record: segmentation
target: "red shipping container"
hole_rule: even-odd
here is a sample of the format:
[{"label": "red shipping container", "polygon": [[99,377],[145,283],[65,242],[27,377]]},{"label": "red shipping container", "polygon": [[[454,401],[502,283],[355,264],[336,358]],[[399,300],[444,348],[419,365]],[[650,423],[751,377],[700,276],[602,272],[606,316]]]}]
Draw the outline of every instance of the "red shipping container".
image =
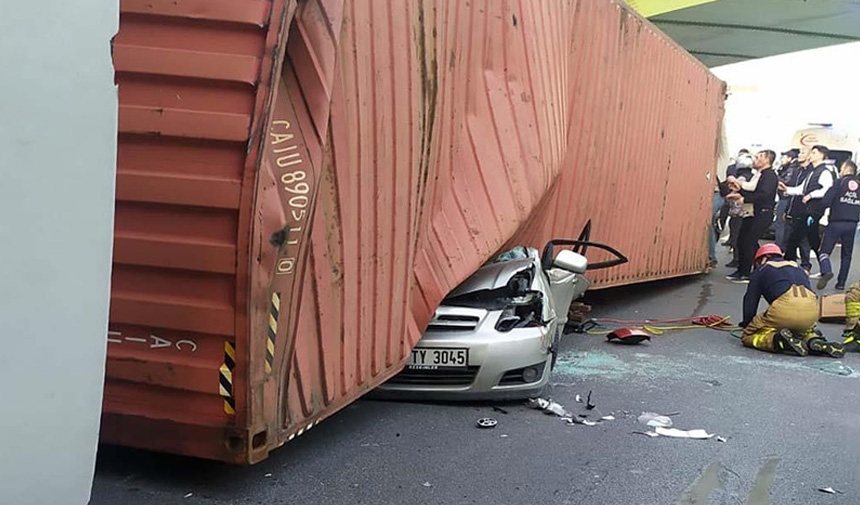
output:
[{"label": "red shipping container", "polygon": [[112,302],[102,441],[238,463],[254,463],[399,371],[441,298],[501,247],[517,242],[539,245],[551,237],[574,237],[589,217],[594,221],[594,239],[612,244],[630,257],[631,263],[595,279],[604,286],[701,272],[707,261],[707,233],[724,84],[620,1],[602,0],[513,2],[438,0],[387,1],[365,0],[122,0],[120,31],[113,46],[120,96],[116,223]]}]

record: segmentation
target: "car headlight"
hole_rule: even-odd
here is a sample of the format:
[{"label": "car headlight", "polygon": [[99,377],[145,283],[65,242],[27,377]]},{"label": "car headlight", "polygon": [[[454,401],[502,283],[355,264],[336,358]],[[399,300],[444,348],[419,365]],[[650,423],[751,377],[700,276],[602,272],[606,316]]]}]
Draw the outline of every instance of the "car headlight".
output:
[{"label": "car headlight", "polygon": [[500,332],[507,332],[513,329],[542,325],[542,298],[539,292],[532,292],[520,297],[511,298],[508,306],[504,308],[496,324],[495,329]]}]

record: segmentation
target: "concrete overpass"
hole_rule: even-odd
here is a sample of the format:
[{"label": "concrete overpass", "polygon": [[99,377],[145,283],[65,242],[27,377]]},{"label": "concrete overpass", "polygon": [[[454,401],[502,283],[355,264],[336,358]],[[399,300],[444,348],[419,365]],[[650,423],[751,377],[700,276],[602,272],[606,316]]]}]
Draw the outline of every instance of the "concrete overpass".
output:
[{"label": "concrete overpass", "polygon": [[705,64],[712,67],[803,50],[856,41],[860,41],[860,0],[629,0],[628,3]]}]

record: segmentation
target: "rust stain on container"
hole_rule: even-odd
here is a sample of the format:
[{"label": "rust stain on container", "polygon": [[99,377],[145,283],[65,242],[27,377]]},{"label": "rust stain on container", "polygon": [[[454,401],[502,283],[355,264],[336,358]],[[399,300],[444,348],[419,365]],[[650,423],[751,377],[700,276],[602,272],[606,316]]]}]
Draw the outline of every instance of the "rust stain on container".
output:
[{"label": "rust stain on container", "polygon": [[595,279],[604,286],[693,273],[705,268],[711,187],[705,176],[715,165],[714,141],[722,114],[723,84],[643,20],[615,1],[492,1],[416,0],[400,3],[370,0],[122,1],[121,29],[113,45],[120,99],[115,258],[102,437],[104,441],[238,463],[254,463],[399,371],[441,298],[502,246],[515,243],[541,244],[550,238],[575,236],[588,218],[594,222],[594,238],[611,244],[630,256],[632,263]]}]

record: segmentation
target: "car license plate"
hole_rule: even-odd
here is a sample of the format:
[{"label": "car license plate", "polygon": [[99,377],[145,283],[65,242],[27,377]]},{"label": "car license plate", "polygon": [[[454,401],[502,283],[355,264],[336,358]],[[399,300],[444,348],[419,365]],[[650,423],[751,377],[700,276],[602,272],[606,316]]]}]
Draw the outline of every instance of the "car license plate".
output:
[{"label": "car license plate", "polygon": [[444,368],[467,367],[468,363],[468,349],[462,348],[430,348],[423,347],[413,349],[410,357],[407,363],[407,367],[411,369],[431,369]]}]

